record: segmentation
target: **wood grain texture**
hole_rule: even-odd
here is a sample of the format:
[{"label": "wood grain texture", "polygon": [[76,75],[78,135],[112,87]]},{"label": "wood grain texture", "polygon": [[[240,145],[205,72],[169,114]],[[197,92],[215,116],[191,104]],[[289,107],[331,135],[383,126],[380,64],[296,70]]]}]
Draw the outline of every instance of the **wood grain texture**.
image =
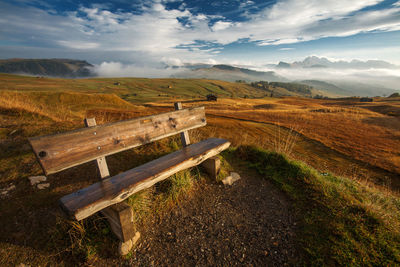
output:
[{"label": "wood grain texture", "polygon": [[104,209],[100,212],[105,216],[106,216],[110,224],[111,228],[113,232],[118,238],[121,242],[126,242],[133,238],[135,234],[135,228],[133,222],[133,212],[132,207],[128,204],[124,202],[120,202]]},{"label": "wood grain texture", "polygon": [[156,183],[163,180],[180,171],[198,165],[207,159],[216,155],[230,146],[230,144],[227,140],[215,138],[211,138],[206,140],[186,147],[181,150],[177,151],[115,176],[103,180],[88,187],[66,196],[60,199],[61,206],[69,215],[77,220],[81,220],[107,207],[120,202],[137,192],[152,186]]},{"label": "wood grain texture", "polygon": [[[108,167],[106,160],[107,159],[103,156],[96,159],[97,166],[100,173],[101,180],[102,179],[110,176],[109,170]],[[85,118],[84,121],[86,127],[93,127],[97,125],[95,118]]]},{"label": "wood grain texture", "polygon": [[[112,232],[116,235],[121,242],[126,242],[133,238],[135,233],[134,229],[133,220],[133,212],[132,207],[125,202],[121,202],[101,210],[101,213],[106,217],[110,224]],[[110,176],[108,166],[105,157],[96,158],[96,162],[100,173],[101,180]],[[86,127],[93,127],[97,125],[95,118],[85,118],[84,123]]]},{"label": "wood grain texture", "polygon": [[219,157],[217,155],[206,160],[201,164],[205,169],[208,174],[214,179],[216,179],[220,171],[221,161]]},{"label": "wood grain texture", "polygon": [[[185,147],[189,145],[190,145],[190,140],[188,131],[184,131],[180,133],[182,146]],[[180,110],[182,109],[182,105],[181,102],[177,102],[175,103],[174,104],[175,110]]]},{"label": "wood grain texture", "polygon": [[144,117],[97,126],[91,127],[54,135],[37,137],[28,139],[42,167],[46,174],[50,174],[102,157],[152,142],[163,138],[206,125],[204,107],[185,109]]}]

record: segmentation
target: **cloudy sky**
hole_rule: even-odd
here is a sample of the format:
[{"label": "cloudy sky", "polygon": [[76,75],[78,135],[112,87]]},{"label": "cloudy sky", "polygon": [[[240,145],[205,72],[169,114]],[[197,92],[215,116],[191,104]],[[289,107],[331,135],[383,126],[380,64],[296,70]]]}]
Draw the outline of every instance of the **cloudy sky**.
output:
[{"label": "cloudy sky", "polygon": [[111,61],[150,67],[161,62],[178,65],[184,62],[226,63],[230,64],[255,65],[300,60],[309,55],[325,56],[332,59],[381,59],[400,65],[400,0],[210,0],[111,0],[106,2],[91,0],[86,1],[68,0],[0,0],[0,58],[22,57],[31,58],[65,58],[84,59],[95,64]]}]

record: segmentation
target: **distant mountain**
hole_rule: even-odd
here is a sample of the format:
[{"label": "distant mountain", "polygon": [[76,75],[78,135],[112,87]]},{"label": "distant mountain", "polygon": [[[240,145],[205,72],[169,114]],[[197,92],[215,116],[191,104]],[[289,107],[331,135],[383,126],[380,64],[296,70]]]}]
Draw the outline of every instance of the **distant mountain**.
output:
[{"label": "distant mountain", "polygon": [[330,82],[343,89],[352,93],[353,96],[378,96],[389,95],[398,91],[378,84],[369,83],[353,81],[343,81],[337,80],[335,81],[330,81]]},{"label": "distant mountain", "polygon": [[40,76],[63,77],[73,78],[78,77],[85,77],[94,76],[89,69],[94,66],[85,61],[80,60],[62,59],[7,59],[5,60],[0,60],[0,72],[3,73],[22,74]]},{"label": "distant mountain", "polygon": [[193,69],[207,68],[211,68],[213,65],[214,64],[200,63],[185,63],[184,66],[184,68]]},{"label": "distant mountain", "polygon": [[281,68],[290,68],[291,66],[291,64],[284,62],[280,61],[276,67]]},{"label": "distant mountain", "polygon": [[183,71],[172,76],[175,78],[197,78],[212,79],[228,81],[233,82],[239,80],[250,82],[261,81],[259,80],[278,82],[282,82],[289,81],[283,77],[278,75],[272,71],[264,72],[256,71],[244,68],[240,68],[228,65],[214,65],[210,67],[193,68],[189,70]]},{"label": "distant mountain", "polygon": [[362,61],[358,60],[346,61],[331,61],[326,58],[322,57],[313,56],[309,56],[302,61],[297,61],[292,63],[280,62],[274,67],[281,68],[339,68],[364,69],[379,68],[392,69],[396,69],[400,67],[385,61],[379,60],[372,60]]},{"label": "distant mountain", "polygon": [[315,89],[321,91],[324,96],[324,92],[338,96],[367,96],[371,97],[374,96],[378,96],[389,95],[397,91],[396,90],[388,88],[378,85],[364,83],[353,81],[347,81],[333,80],[329,81],[311,80],[304,80],[299,82],[299,83],[311,86]]},{"label": "distant mountain", "polygon": [[319,90],[327,92],[331,94],[333,94],[343,96],[351,96],[355,94],[350,91],[346,90],[335,85],[334,84],[323,81],[315,80],[302,80],[304,81],[300,81],[299,83],[311,86],[316,89]]}]

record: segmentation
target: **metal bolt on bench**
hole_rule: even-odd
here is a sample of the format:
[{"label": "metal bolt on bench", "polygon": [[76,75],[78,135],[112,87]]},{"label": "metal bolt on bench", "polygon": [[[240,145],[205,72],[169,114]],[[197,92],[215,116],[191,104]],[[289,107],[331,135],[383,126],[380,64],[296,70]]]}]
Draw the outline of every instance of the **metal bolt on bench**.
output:
[{"label": "metal bolt on bench", "polygon": [[[100,181],[61,198],[60,203],[62,208],[68,215],[77,220],[82,220],[100,211],[105,215],[110,223],[112,230],[120,240],[120,254],[126,254],[132,246],[132,239],[135,235],[132,208],[124,200],[133,194],[147,188],[159,182],[182,170],[198,165],[202,163],[208,173],[215,178],[218,174],[220,163],[217,155],[230,146],[230,142],[224,139],[212,138],[190,145],[188,130],[198,128],[206,125],[206,121],[204,107],[182,109],[181,103],[175,103],[175,111],[101,125],[97,125],[94,118],[85,118],[85,128],[58,134],[31,138],[29,140],[37,158],[46,175],[55,173],[96,159],[101,178]],[[110,155],[162,139],[180,133],[183,149],[179,150],[114,176],[110,176],[106,160],[106,156]]]}]

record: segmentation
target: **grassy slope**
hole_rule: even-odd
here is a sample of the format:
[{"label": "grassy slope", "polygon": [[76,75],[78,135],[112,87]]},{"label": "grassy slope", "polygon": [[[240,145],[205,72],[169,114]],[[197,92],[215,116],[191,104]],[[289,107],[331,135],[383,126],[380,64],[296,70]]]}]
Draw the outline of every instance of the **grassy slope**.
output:
[{"label": "grassy slope", "polygon": [[[208,94],[212,93],[222,97],[242,97],[246,95],[254,97],[262,97],[266,95],[265,91],[254,88],[246,84],[213,80],[193,79],[157,79],[135,78],[104,78],[82,79],[67,79],[41,78],[4,74],[0,74],[0,90],[58,91],[70,91],[92,93],[112,93],[132,102],[156,101],[171,98],[178,96],[182,98],[203,98]],[[119,86],[114,84],[119,82]]]},{"label": "grassy slope", "polygon": [[369,265],[392,266],[400,264],[400,201],[399,197],[388,192],[383,192],[377,189],[344,177],[336,177],[328,174],[323,176],[313,169],[302,163],[289,160],[283,155],[253,147],[243,146],[233,153],[247,162],[247,166],[254,168],[267,179],[271,180],[291,197],[297,210],[297,216],[301,221],[299,237],[299,241],[306,253],[308,264],[317,265],[338,265],[352,266]]}]

